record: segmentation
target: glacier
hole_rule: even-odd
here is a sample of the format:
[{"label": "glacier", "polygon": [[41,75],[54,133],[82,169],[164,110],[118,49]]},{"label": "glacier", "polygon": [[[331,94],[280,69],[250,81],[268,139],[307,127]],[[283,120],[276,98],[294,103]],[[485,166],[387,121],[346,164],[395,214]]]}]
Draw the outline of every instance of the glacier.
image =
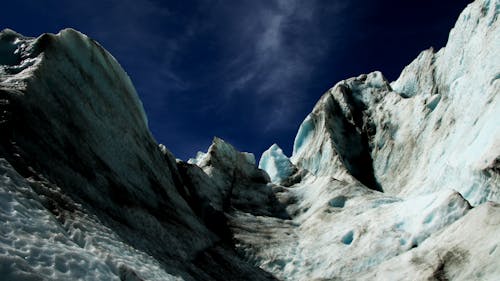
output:
[{"label": "glacier", "polygon": [[270,148],[263,153],[260,159],[258,167],[261,169],[266,171],[270,178],[271,182],[278,184],[287,179],[298,170],[291,162],[288,157],[284,154],[282,149],[276,144],[273,144]]},{"label": "glacier", "polygon": [[500,275],[500,155],[500,61],[499,0],[475,0],[461,13],[444,49],[426,49],[403,70],[396,81],[390,82],[378,71],[339,81],[323,95],[301,124],[295,137],[292,155],[288,158],[275,143],[257,160],[253,154],[241,151],[216,136],[208,150],[187,161],[179,160],[163,145],[157,143],[149,131],[147,118],[131,80],[115,59],[98,43],[72,28],[30,39],[8,29],[0,32],[0,251],[0,275],[2,280],[416,280],[497,280]]}]

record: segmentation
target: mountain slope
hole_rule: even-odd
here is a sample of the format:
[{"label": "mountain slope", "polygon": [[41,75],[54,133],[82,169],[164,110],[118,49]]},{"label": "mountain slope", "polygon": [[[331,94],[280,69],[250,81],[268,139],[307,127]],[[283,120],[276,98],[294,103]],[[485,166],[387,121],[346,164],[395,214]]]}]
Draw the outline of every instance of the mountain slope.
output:
[{"label": "mountain slope", "polygon": [[[10,30],[4,30],[0,35],[1,66],[0,71],[0,93],[2,110],[0,155],[5,161],[4,168],[8,171],[13,168],[26,179],[22,184],[10,185],[9,174],[2,174],[7,184],[1,189],[15,190],[20,196],[9,197],[7,205],[19,205],[24,199],[39,202],[36,207],[52,224],[59,225],[59,229],[53,227],[52,232],[24,245],[16,245],[17,238],[35,234],[13,227],[5,239],[2,248],[12,248],[1,255],[8,260],[16,256],[31,260],[30,266],[7,262],[3,263],[6,270],[12,269],[12,274],[37,279],[73,279],[74,264],[54,268],[43,250],[31,251],[32,243],[50,245],[53,237],[60,237],[78,253],[97,257],[92,261],[107,261],[104,265],[105,273],[83,275],[87,280],[124,278],[129,275],[148,279],[218,280],[223,275],[237,279],[256,278],[269,279],[270,275],[243,262],[232,250],[231,245],[205,226],[202,220],[189,206],[189,193],[181,178],[174,157],[165,149],[160,149],[147,128],[147,121],[141,104],[129,78],[113,57],[94,41],[74,30],[66,29],[55,35],[46,33],[38,38],[26,38]],[[19,215],[15,209],[7,209],[4,214],[3,224],[15,224]],[[29,196],[23,198],[25,189]]]}]

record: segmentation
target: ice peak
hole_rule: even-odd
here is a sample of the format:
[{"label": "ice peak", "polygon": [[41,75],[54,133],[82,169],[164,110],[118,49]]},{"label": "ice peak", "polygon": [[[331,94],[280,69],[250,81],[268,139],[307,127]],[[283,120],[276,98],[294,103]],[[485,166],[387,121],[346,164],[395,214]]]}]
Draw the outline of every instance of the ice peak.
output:
[{"label": "ice peak", "polygon": [[345,80],[338,83],[320,98],[313,110],[305,119],[301,125],[295,138],[294,149],[291,161],[298,167],[306,170],[317,176],[326,176],[349,182],[360,181],[368,187],[375,190],[382,190],[374,177],[370,149],[370,141],[375,132],[374,123],[370,108],[380,101],[385,92],[390,91],[391,87],[380,72],[372,72],[372,73]]},{"label": "ice peak", "polygon": [[259,168],[267,172],[270,177],[271,182],[279,184],[293,174],[297,170],[295,166],[291,162],[288,157],[284,154],[281,148],[275,143],[267,150],[263,153],[260,159],[259,164]]},{"label": "ice peak", "polygon": [[9,28],[4,28],[4,29],[0,31],[0,37],[7,36],[23,37],[22,35],[13,30]]}]

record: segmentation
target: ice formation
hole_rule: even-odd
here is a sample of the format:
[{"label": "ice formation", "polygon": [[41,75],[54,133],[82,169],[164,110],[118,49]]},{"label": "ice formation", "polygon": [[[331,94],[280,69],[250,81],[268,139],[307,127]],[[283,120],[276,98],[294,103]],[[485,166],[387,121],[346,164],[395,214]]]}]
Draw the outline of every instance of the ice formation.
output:
[{"label": "ice formation", "polygon": [[115,59],[93,40],[72,29],[29,39],[8,29],[0,33],[0,230],[0,277],[4,280],[496,280],[500,274],[500,129],[499,73],[500,69],[499,1],[477,0],[464,9],[450,35],[446,47],[438,51],[426,50],[404,69],[396,81],[389,83],[379,71],[341,81],[324,94],[297,130],[292,157],[288,158],[276,144],[263,153],[257,168],[254,155],[240,151],[220,138],[215,138],[207,151],[186,162],[176,159],[166,147],[156,143],[147,127],[147,120],[132,83]]},{"label": "ice formation", "polygon": [[271,182],[278,184],[282,183],[282,181],[287,179],[297,170],[295,166],[291,163],[288,157],[284,154],[282,150],[277,144],[273,144],[270,148],[263,153],[260,159],[259,164],[259,168],[266,171],[270,177]]}]

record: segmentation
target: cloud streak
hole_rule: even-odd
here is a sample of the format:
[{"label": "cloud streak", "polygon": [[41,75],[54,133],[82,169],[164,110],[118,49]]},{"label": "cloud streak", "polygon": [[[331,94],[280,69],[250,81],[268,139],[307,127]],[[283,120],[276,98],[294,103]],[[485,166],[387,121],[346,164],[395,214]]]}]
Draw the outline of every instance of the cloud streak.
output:
[{"label": "cloud streak", "polygon": [[[211,99],[205,98],[211,105],[207,107],[198,104],[198,108],[209,108],[222,113],[225,107],[232,107],[235,100],[247,99],[247,104],[253,104],[253,117],[267,130],[277,129],[283,126],[290,126],[289,118],[299,113],[302,101],[308,94],[305,88],[319,61],[329,53],[332,39],[323,39],[320,9],[327,7],[339,15],[344,8],[343,1],[320,5],[321,1],[279,0],[242,2],[194,1],[192,8],[182,11],[172,5],[148,0],[106,0],[101,5],[107,12],[93,15],[94,5],[84,2],[68,5],[69,15],[88,14],[87,28],[96,37],[114,54],[122,58],[121,62],[141,81],[146,81],[142,75],[149,73],[150,83],[135,83],[139,91],[146,99],[145,107],[167,110],[172,105],[169,101],[184,93],[213,86],[217,87]],[[214,62],[205,57],[211,54],[196,54],[210,43],[215,44],[219,52],[226,55],[215,54]],[[203,72],[202,78],[197,70],[207,64],[212,70]],[[142,56],[136,56],[137,52],[144,52]],[[329,37],[336,32],[329,30]],[[191,58],[200,56],[201,60]]]},{"label": "cloud streak", "polygon": [[[276,0],[267,6],[255,5],[244,17],[238,29],[240,40],[250,45],[242,49],[242,52],[229,63],[226,71],[230,78],[225,92],[231,97],[239,93],[251,91],[260,104],[266,104],[259,110],[268,111],[264,114],[267,119],[266,129],[270,130],[285,126],[290,116],[294,114],[302,99],[307,95],[303,86],[308,80],[314,69],[317,62],[329,52],[332,40],[323,40],[320,36],[321,22],[315,16],[320,8],[318,1]],[[344,9],[345,5],[337,5],[335,8],[339,14]]]}]

